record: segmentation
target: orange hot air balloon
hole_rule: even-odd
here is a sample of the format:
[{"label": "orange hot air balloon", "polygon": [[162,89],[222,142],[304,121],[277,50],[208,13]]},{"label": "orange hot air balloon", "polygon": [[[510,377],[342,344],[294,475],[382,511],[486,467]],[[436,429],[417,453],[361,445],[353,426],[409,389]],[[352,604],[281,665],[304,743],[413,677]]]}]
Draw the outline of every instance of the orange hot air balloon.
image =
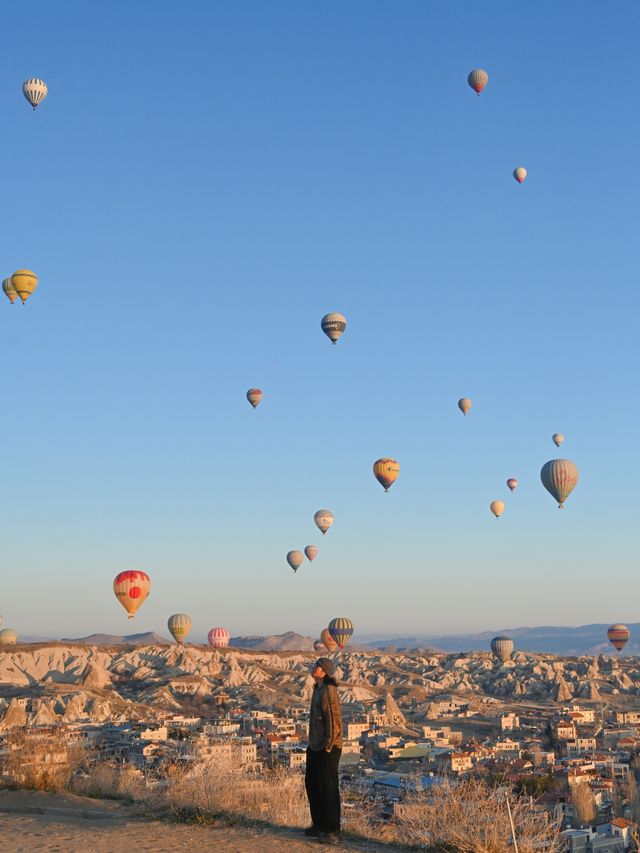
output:
[{"label": "orange hot air balloon", "polygon": [[328,628],[324,628],[321,633],[320,639],[329,653],[335,651],[338,647],[336,642],[331,635]]},{"label": "orange hot air balloon", "polygon": [[150,578],[144,571],[123,571],[116,576],[113,583],[114,593],[121,604],[127,612],[129,620],[133,618],[137,610],[148,597],[150,590]]},{"label": "orange hot air balloon", "polygon": [[472,401],[468,398],[461,398],[458,402],[458,406],[462,413],[466,416],[472,407]]},{"label": "orange hot air balloon", "polygon": [[399,463],[393,459],[385,457],[377,460],[373,466],[373,472],[375,477],[384,488],[386,493],[399,475]]},{"label": "orange hot air balloon", "polygon": [[263,399],[263,393],[259,388],[253,388],[248,390],[246,394],[247,399],[253,408],[255,409]]},{"label": "orange hot air balloon", "polygon": [[503,514],[505,506],[504,502],[499,500],[491,501],[490,507],[490,511],[498,518]]},{"label": "orange hot air balloon", "polygon": [[506,482],[506,484],[512,493],[518,486],[518,483],[517,479],[513,478],[509,478]]}]

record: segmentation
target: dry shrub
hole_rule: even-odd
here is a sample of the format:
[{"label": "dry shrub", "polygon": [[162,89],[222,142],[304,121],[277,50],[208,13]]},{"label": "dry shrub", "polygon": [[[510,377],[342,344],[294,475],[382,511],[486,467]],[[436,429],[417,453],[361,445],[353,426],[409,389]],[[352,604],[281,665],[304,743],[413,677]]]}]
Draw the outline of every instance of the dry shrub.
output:
[{"label": "dry shrub", "polygon": [[169,786],[155,793],[151,793],[148,801],[150,807],[156,806],[160,810],[170,809],[177,816],[190,816],[201,819],[209,819],[219,815],[253,821],[263,821],[282,826],[303,826],[308,824],[308,807],[302,773],[283,769],[254,772],[237,765],[230,756],[222,755],[195,764],[181,771],[174,771],[169,778]]},{"label": "dry shrub", "polygon": [[69,781],[69,790],[79,795],[96,798],[113,799],[140,800],[144,798],[145,792],[145,783],[138,770],[126,765],[122,766],[96,758],[84,759],[80,772],[73,775]]},{"label": "dry shrub", "polygon": [[35,730],[21,728],[10,731],[5,737],[2,767],[6,775],[5,779],[12,785],[19,788],[59,792],[67,789],[71,776],[78,761],[78,751],[76,747],[70,747],[60,730]]},{"label": "dry shrub", "polygon": [[528,797],[515,797],[503,788],[493,788],[481,780],[453,781],[447,778],[427,790],[417,790],[407,793],[403,800],[402,813],[395,818],[396,841],[417,847],[456,851],[458,853],[512,853],[514,848],[507,807],[508,795],[512,814],[519,853],[549,853],[558,849],[558,828],[553,825],[550,815],[544,810],[531,803]]}]

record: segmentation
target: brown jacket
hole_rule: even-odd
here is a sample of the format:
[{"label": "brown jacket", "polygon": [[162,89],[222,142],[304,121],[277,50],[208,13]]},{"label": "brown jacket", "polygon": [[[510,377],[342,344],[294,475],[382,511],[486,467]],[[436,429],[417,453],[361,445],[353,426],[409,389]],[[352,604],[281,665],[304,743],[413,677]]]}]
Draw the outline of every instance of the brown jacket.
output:
[{"label": "brown jacket", "polygon": [[329,750],[335,747],[342,749],[343,742],[342,733],[341,707],[337,688],[329,683],[314,687],[311,703],[309,726],[309,747],[314,751]]}]

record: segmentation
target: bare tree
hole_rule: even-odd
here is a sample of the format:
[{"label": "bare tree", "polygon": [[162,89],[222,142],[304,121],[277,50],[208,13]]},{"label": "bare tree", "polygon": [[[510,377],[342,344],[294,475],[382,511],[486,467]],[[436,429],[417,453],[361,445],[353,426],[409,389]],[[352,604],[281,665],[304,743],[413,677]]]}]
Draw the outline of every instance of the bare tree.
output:
[{"label": "bare tree", "polygon": [[588,784],[585,782],[572,786],[572,801],[577,813],[579,821],[584,825],[588,825],[595,819],[596,811],[594,800]]}]

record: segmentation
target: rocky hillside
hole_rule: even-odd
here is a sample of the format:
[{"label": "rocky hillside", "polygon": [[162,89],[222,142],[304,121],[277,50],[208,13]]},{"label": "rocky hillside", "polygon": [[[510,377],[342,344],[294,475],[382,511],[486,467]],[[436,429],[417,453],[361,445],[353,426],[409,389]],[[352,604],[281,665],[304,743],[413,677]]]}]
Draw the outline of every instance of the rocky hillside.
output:
[{"label": "rocky hillside", "polygon": [[[20,646],[0,653],[0,728],[29,722],[39,724],[61,721],[148,718],[158,711],[195,712],[203,707],[230,706],[283,708],[294,702],[308,703],[313,685],[309,671],[314,655],[301,653],[218,650],[197,646],[107,647],[55,644]],[[575,698],[621,704],[640,695],[640,659],[632,658],[615,659],[609,656],[562,658],[517,652],[513,661],[499,667],[488,654],[456,655],[353,652],[335,655],[343,702],[364,709],[390,692],[401,707],[427,707],[430,701],[444,695],[459,694],[472,704],[495,700],[562,703]]]}]

